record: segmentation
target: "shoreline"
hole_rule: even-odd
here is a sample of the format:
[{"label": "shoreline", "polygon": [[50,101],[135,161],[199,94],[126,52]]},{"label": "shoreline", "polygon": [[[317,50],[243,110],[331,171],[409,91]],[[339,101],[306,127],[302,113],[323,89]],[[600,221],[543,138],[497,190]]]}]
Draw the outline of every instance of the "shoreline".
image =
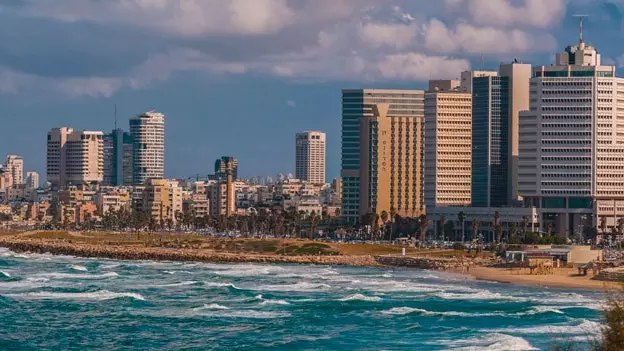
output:
[{"label": "shoreline", "polygon": [[[399,269],[421,269],[459,274],[473,280],[477,280],[545,288],[568,289],[579,289],[597,291],[603,291],[624,287],[622,283],[592,280],[590,276],[575,276],[571,268],[563,268],[550,275],[534,275],[524,274],[520,271],[489,267],[471,264],[468,269],[456,260],[454,266],[445,265],[451,261],[425,257],[403,256],[358,255],[310,255],[292,256],[269,254],[230,253],[201,249],[180,249],[156,247],[125,246],[108,244],[91,244],[64,242],[55,242],[46,240],[14,237],[10,238],[0,238],[0,246],[19,253],[28,252],[32,253],[74,256],[78,257],[126,260],[142,260],[188,262],[225,263],[297,264],[337,265],[359,267],[383,267]],[[408,264],[397,264],[404,259]],[[383,264],[391,261],[395,264]]]}]

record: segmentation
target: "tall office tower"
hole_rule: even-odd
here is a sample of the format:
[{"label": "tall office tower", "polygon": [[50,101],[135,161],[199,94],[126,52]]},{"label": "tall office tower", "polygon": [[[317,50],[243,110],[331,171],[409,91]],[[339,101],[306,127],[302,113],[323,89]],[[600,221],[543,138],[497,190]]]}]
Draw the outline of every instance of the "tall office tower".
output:
[{"label": "tall office tower", "polygon": [[326,137],[325,133],[317,131],[307,131],[296,134],[296,178],[310,182],[314,184],[325,184],[326,180]]},{"label": "tall office tower", "polygon": [[424,213],[422,168],[423,122],[422,118],[408,117],[389,117],[390,104],[384,103],[372,104],[372,116],[363,116],[360,120],[360,214],[376,214],[380,215],[384,212],[389,214],[393,212],[404,217],[416,217]]},{"label": "tall office tower", "polygon": [[[415,120],[420,121],[422,131],[422,121],[424,117],[424,90],[416,90],[344,89],[342,93],[342,160],[341,175],[343,183],[342,207],[341,212],[344,219],[347,223],[356,223],[361,216],[365,214],[361,209],[360,204],[361,152],[360,148],[361,138],[360,132],[362,124],[366,125],[371,117],[375,116],[373,110],[376,104],[389,104],[387,111],[383,108],[384,116],[377,118],[394,120],[398,123]],[[404,181],[405,173],[405,167],[411,167],[411,165],[403,165],[400,175],[392,179]],[[418,164],[422,169],[422,156],[412,155],[416,158],[420,157]],[[422,140],[422,133],[420,137],[412,136],[411,141]],[[406,137],[408,126],[402,125],[403,132]],[[378,189],[390,184],[379,184]],[[421,196],[409,194],[409,196]],[[364,161],[369,162],[368,158]],[[418,186],[422,189],[422,185]]]},{"label": "tall office tower", "polygon": [[473,86],[473,79],[477,77],[482,77],[497,76],[497,71],[487,71],[481,70],[479,71],[467,71],[461,72],[461,78],[460,85],[461,89],[467,92],[472,92]]},{"label": "tall office tower", "polygon": [[424,200],[427,209],[436,207],[465,206],[471,203],[472,110],[472,95],[462,89],[455,89],[447,91],[428,91],[425,95],[425,183]]},{"label": "tall office tower", "polygon": [[130,133],[133,144],[133,153],[132,157],[133,169],[132,183],[135,185],[145,184],[148,179],[162,179],[164,176],[164,156],[165,122],[163,114],[152,111],[146,112],[130,119]]},{"label": "tall office tower", "polygon": [[70,185],[79,185],[99,183],[103,180],[103,132],[99,131],[75,131],[71,128],[63,127],[65,128],[54,128],[48,133],[47,150],[47,178],[54,188],[64,188]]},{"label": "tall office tower", "polygon": [[234,181],[238,179],[238,161],[235,157],[231,156],[223,156],[216,160],[214,170],[216,178],[220,180],[226,180],[227,176],[227,172],[228,162],[232,162],[232,171],[231,175]]},{"label": "tall office tower", "polygon": [[29,189],[38,189],[40,184],[39,179],[39,174],[36,172],[32,171],[26,173],[26,184]]},{"label": "tall office tower", "polygon": [[7,155],[6,168],[8,170],[12,185],[24,184],[24,171],[23,173],[24,166],[23,157],[16,155]]},{"label": "tall office tower", "polygon": [[624,79],[615,77],[615,66],[601,65],[600,55],[595,48],[584,43],[581,36],[579,44],[567,47],[564,52],[557,54],[555,65],[534,67],[530,84],[530,110],[520,114],[519,180],[519,194],[524,197],[525,204],[537,206],[543,226],[549,223],[554,225],[553,232],[565,234],[581,232],[585,228],[596,227],[603,217],[607,220],[607,225],[611,228],[624,213],[624,122]]},{"label": "tall office tower", "polygon": [[111,133],[104,135],[104,179],[103,184],[109,186],[132,185],[133,169],[133,164],[132,160],[133,154],[133,144],[131,134],[120,129],[114,129]]},{"label": "tall office tower", "polygon": [[513,63],[500,65],[500,76],[486,75],[478,77],[473,77],[472,84],[473,113],[472,140],[472,207],[498,207],[512,205],[518,201],[517,186],[518,130],[518,119],[519,111],[528,109],[529,99],[528,95],[531,72],[531,66],[527,64]]}]

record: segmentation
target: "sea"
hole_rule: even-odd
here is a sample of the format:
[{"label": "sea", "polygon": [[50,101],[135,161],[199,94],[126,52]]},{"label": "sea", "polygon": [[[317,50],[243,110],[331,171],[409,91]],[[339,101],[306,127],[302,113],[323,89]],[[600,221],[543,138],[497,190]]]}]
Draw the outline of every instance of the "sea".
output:
[{"label": "sea", "polygon": [[604,296],[599,292],[523,287],[508,284],[469,280],[460,275],[422,270],[310,265],[220,264],[146,261],[128,261],[17,253],[0,248],[0,350],[548,350],[559,344],[575,343],[580,347],[598,335]]}]

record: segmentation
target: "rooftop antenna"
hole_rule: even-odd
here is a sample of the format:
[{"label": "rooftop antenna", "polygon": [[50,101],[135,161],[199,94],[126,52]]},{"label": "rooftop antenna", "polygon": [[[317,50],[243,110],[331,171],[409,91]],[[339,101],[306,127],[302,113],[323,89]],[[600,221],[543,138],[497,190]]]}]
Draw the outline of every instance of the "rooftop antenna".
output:
[{"label": "rooftop antenna", "polygon": [[583,18],[590,16],[586,14],[574,14],[573,17],[578,17],[579,19],[579,43],[583,43]]},{"label": "rooftop antenna", "polygon": [[115,128],[113,129],[117,130],[117,108],[115,103],[114,108],[114,126]]}]

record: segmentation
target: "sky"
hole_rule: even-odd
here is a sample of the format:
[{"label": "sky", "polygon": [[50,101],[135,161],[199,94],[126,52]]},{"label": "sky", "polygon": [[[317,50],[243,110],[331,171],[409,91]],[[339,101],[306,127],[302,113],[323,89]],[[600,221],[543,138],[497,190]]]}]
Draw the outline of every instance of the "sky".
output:
[{"label": "sky", "polygon": [[165,176],[182,178],[212,173],[215,158],[231,154],[239,159],[239,175],[246,177],[295,172],[295,133],[309,129],[327,132],[327,179],[339,177],[340,165],[341,88],[425,88],[428,79],[451,79],[468,69],[496,69],[499,63],[517,60],[543,66],[552,63],[554,53],[578,42],[578,21],[572,14],[589,14],[584,24],[584,40],[598,48],[605,62],[624,70],[624,48],[622,19],[624,0],[148,0],[0,0],[0,158],[5,154],[23,155],[26,169],[38,171],[45,180],[46,132],[53,127],[68,126],[78,129],[111,131],[114,127],[114,111],[117,104],[118,126],[128,130],[128,117],[153,109],[166,114]]}]

